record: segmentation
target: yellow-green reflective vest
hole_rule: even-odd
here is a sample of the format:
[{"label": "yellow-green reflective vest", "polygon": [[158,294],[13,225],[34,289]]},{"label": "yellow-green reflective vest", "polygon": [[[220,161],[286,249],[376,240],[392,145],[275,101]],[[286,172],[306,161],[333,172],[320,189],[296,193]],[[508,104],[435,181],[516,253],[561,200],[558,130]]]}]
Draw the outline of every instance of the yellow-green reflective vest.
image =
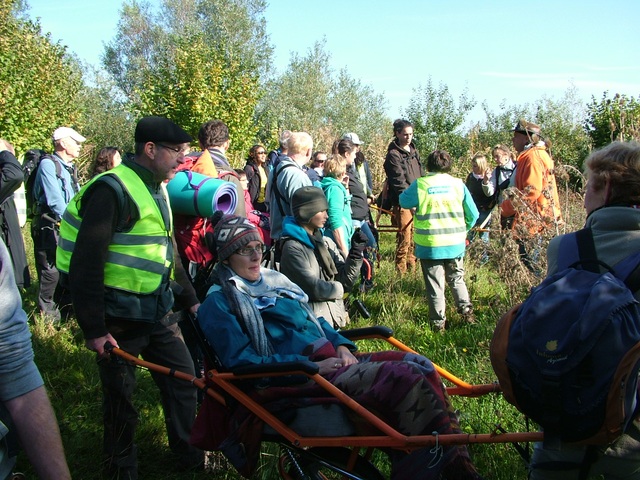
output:
[{"label": "yellow-green reflective vest", "polygon": [[430,174],[417,180],[418,194],[418,205],[415,215],[414,240],[417,245],[428,247],[441,247],[464,244],[466,237],[466,226],[463,207],[464,191],[464,185],[462,181],[447,174],[440,173],[436,174]]},{"label": "yellow-green reflective vest", "polygon": [[114,175],[123,187],[125,195],[129,196],[136,206],[139,213],[139,219],[128,232],[115,232],[109,246],[104,275],[104,283],[106,287],[138,294],[149,294],[155,292],[161,285],[163,280],[168,281],[171,271],[172,261],[167,258],[168,247],[171,240],[171,227],[168,232],[159,208],[147,187],[133,170],[123,164],[93,179],[81,189],[68,205],[60,223],[60,236],[56,256],[57,269],[68,274],[71,257],[82,220],[79,214],[83,195],[97,179],[105,175]]}]

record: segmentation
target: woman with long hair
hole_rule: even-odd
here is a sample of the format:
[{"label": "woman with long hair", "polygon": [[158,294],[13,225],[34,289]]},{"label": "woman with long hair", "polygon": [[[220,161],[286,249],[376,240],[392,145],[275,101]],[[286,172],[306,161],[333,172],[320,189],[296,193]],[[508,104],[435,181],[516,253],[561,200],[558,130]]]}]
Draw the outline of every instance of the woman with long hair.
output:
[{"label": "woman with long hair", "polygon": [[384,165],[384,169],[386,174],[389,193],[389,201],[392,206],[394,223],[398,230],[396,237],[396,248],[395,261],[396,271],[401,275],[416,268],[416,258],[414,254],[413,232],[414,234],[412,210],[401,208],[398,198],[414,181],[423,176],[425,172],[420,161],[420,156],[413,142],[414,127],[412,123],[403,119],[397,119],[393,124],[394,138],[388,146]]},{"label": "woman with long hair", "polygon": [[268,211],[265,201],[265,197],[268,175],[267,164],[266,166],[267,153],[263,145],[256,144],[251,147],[244,169],[246,174],[248,183],[248,189],[251,202],[254,208],[262,213]]},{"label": "woman with long hair", "polygon": [[[486,196],[493,197],[499,205],[503,199],[503,193],[508,187],[512,186],[515,180],[514,174],[516,166],[512,149],[507,146],[502,144],[498,144],[492,148],[492,156],[497,166],[485,176],[482,182],[482,189]],[[509,217],[501,217],[501,228],[506,229],[510,229],[512,225],[514,216]]]},{"label": "woman with long hair", "polygon": [[120,153],[117,147],[108,146],[101,149],[92,164],[90,172],[90,179],[97,175],[105,172],[119,165],[122,161]]}]

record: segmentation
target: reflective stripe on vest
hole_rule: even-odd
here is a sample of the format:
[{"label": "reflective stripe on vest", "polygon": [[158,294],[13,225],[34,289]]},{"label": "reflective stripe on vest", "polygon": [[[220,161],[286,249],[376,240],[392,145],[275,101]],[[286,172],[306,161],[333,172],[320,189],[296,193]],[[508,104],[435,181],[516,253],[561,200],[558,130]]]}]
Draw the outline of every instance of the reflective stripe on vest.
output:
[{"label": "reflective stripe on vest", "polygon": [[169,242],[171,241],[171,231],[167,231],[159,207],[146,186],[135,172],[122,163],[117,167],[93,179],[86,185],[81,190],[68,205],[61,220],[60,231],[56,262],[59,270],[68,273],[70,262],[78,232],[82,222],[79,213],[83,195],[96,180],[105,175],[113,175],[119,179],[124,188],[124,194],[129,196],[136,206],[140,217],[129,232],[116,232],[112,237],[106,261],[104,282],[106,287],[135,293],[148,294],[155,292],[169,278],[172,261],[167,259]]},{"label": "reflective stripe on vest", "polygon": [[466,226],[463,206],[464,190],[464,185],[462,181],[447,174],[430,174],[417,180],[418,194],[418,205],[415,216],[414,240],[416,244],[427,247],[442,247],[463,244],[466,238]]}]

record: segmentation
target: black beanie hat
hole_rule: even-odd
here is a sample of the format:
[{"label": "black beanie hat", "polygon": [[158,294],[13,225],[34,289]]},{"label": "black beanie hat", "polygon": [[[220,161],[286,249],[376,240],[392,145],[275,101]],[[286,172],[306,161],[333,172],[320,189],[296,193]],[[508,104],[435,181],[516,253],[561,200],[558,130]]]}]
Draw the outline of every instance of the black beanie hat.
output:
[{"label": "black beanie hat", "polygon": [[307,224],[313,216],[320,212],[328,209],[328,205],[326,197],[322,189],[314,186],[304,186],[295,191],[292,197],[292,206],[293,214],[297,222],[301,224]]},{"label": "black beanie hat", "polygon": [[174,122],[164,117],[152,116],[148,116],[139,120],[136,126],[134,138],[136,143],[157,142],[164,142],[174,144],[190,143],[194,140],[190,135]]}]

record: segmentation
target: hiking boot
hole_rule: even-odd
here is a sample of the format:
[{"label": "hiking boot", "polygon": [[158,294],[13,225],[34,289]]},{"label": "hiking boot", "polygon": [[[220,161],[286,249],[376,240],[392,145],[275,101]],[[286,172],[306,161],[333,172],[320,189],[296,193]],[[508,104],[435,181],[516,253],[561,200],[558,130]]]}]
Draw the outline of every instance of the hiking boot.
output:
[{"label": "hiking boot", "polygon": [[442,321],[436,322],[432,322],[432,330],[437,333],[444,333],[446,329],[446,321]]},{"label": "hiking boot", "polygon": [[470,304],[466,306],[458,308],[458,312],[463,318],[464,322],[468,323],[469,324],[477,324],[475,316],[473,312],[473,308]]},{"label": "hiking boot", "polygon": [[367,293],[371,291],[374,287],[375,286],[373,281],[371,280],[364,280],[361,284],[358,290],[362,293]]}]

